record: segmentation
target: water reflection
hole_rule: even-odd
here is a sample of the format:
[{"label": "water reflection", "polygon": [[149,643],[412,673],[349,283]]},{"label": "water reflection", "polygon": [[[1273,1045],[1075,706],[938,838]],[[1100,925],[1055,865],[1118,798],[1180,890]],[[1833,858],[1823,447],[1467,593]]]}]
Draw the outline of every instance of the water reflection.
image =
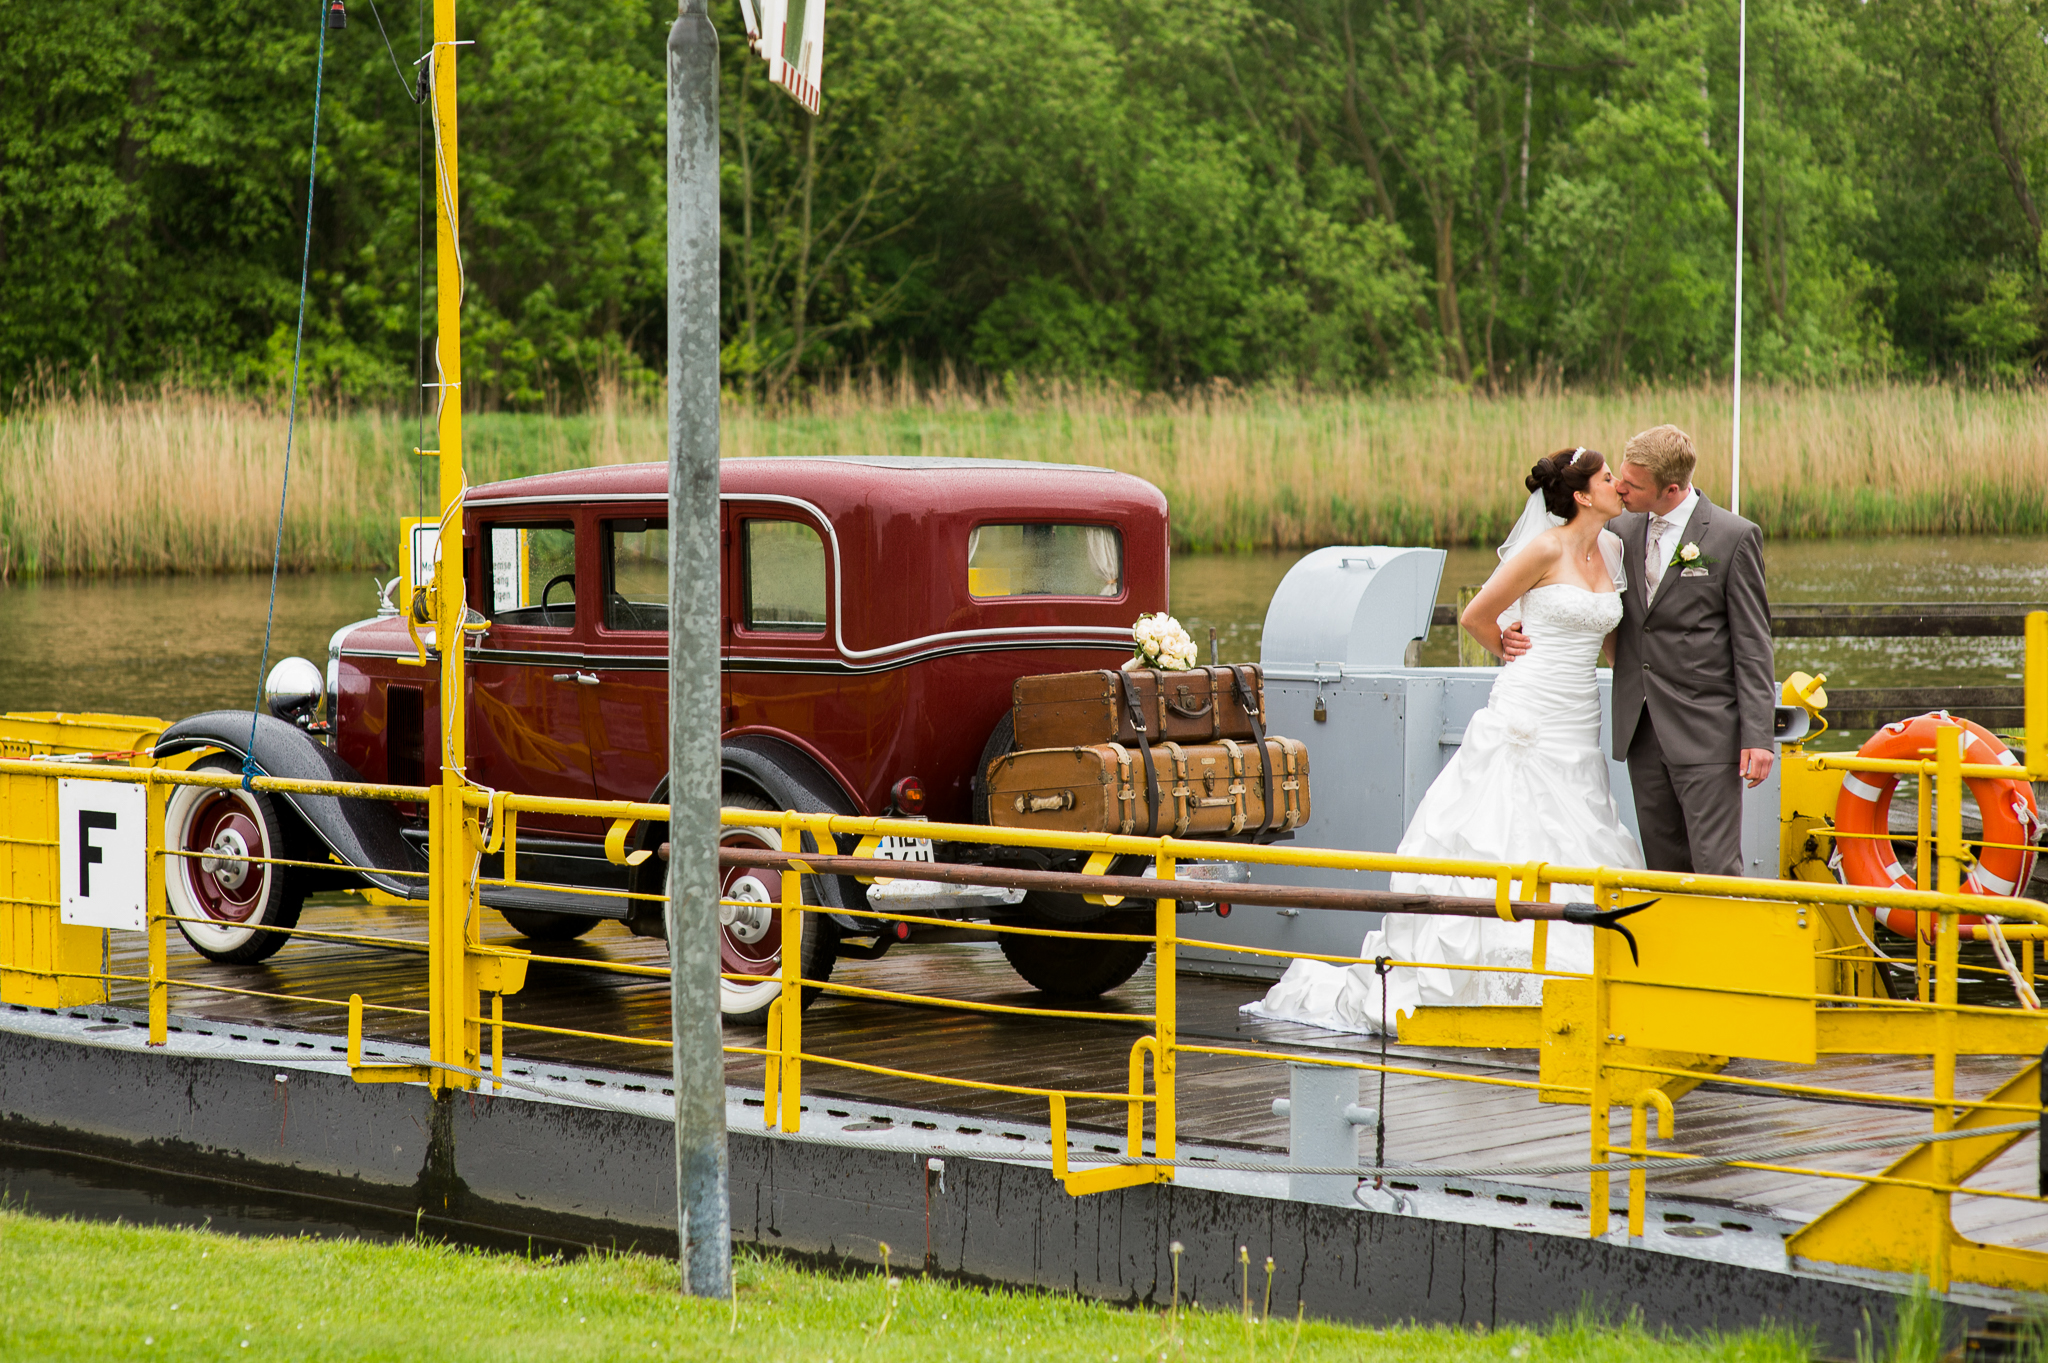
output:
[{"label": "water reflection", "polygon": [[[1776,601],[2012,601],[2048,603],[2048,539],[2037,537],[1891,537],[1766,543],[1767,590]],[[1775,652],[1779,677],[1795,669],[1827,673],[1834,685],[1849,687],[1900,685],[2011,685],[2019,679],[2023,642],[2017,638],[1961,638],[1953,639],[1799,639],[1782,641]],[[1213,625],[1223,661],[1256,661],[1265,607],[1278,583],[1305,551],[1275,553],[1177,556],[1172,567],[1175,610],[1207,655],[1208,631]],[[1497,564],[1491,548],[1450,548],[1438,600],[1454,604],[1459,586],[1481,584]],[[1435,628],[1422,650],[1423,665],[1450,666],[1456,663],[1455,633]]]}]

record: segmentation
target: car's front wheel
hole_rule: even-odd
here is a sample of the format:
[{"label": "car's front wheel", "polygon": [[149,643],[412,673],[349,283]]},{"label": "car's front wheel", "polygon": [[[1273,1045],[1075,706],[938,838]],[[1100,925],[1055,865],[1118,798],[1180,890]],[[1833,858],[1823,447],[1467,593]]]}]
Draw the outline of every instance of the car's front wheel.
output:
[{"label": "car's front wheel", "polygon": [[[186,940],[205,958],[228,965],[261,962],[281,948],[298,921],[306,892],[291,868],[271,863],[285,856],[282,817],[271,795],[235,788],[177,786],[166,803],[165,844],[174,854],[164,876],[168,903]],[[225,755],[206,757],[193,766],[194,771],[238,773],[241,767]]]}]

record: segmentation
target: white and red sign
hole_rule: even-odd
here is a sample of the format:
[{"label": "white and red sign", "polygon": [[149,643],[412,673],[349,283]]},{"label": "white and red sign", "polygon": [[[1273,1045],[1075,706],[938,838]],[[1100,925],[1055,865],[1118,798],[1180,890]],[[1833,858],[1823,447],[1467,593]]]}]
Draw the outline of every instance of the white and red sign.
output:
[{"label": "white and red sign", "polygon": [[825,0],[740,0],[749,44],[768,64],[770,82],[783,88],[814,116],[819,111],[822,70]]}]

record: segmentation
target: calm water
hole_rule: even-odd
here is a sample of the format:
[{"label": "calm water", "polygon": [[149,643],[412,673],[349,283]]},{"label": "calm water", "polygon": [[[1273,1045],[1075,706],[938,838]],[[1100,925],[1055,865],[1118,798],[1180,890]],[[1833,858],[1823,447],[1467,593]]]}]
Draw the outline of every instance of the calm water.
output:
[{"label": "calm water", "polygon": [[[267,576],[118,579],[0,586],[0,710],[97,710],[175,718],[210,708],[248,708],[256,694],[268,585]],[[1787,542],[1766,546],[1770,595],[1779,601],[2048,601],[2048,538],[1899,538]],[[2021,649],[2018,639],[1788,640],[1777,650],[1780,677],[1795,668],[1826,672],[1836,685],[2002,685],[2018,679]],[[1173,564],[1174,610],[1207,653],[1207,630],[1213,626],[1225,661],[1256,661],[1263,618],[1273,591],[1301,553],[1178,556]],[[368,572],[288,576],[280,580],[271,656],[306,656],[324,667],[328,637],[340,626],[375,614],[375,588]],[[1495,563],[1490,549],[1458,548],[1450,552],[1440,599],[1454,602],[1458,586],[1482,582]],[[1436,629],[1422,651],[1428,665],[1453,665],[1456,643],[1449,629]]]}]

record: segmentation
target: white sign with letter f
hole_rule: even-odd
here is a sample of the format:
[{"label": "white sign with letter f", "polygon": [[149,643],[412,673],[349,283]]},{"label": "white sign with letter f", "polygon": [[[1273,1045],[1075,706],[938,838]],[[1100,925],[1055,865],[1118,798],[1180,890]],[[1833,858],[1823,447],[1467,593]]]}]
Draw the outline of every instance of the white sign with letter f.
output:
[{"label": "white sign with letter f", "polygon": [[58,780],[60,917],[63,924],[133,931],[145,931],[147,919],[147,793],[142,785],[110,781],[62,779]]}]

